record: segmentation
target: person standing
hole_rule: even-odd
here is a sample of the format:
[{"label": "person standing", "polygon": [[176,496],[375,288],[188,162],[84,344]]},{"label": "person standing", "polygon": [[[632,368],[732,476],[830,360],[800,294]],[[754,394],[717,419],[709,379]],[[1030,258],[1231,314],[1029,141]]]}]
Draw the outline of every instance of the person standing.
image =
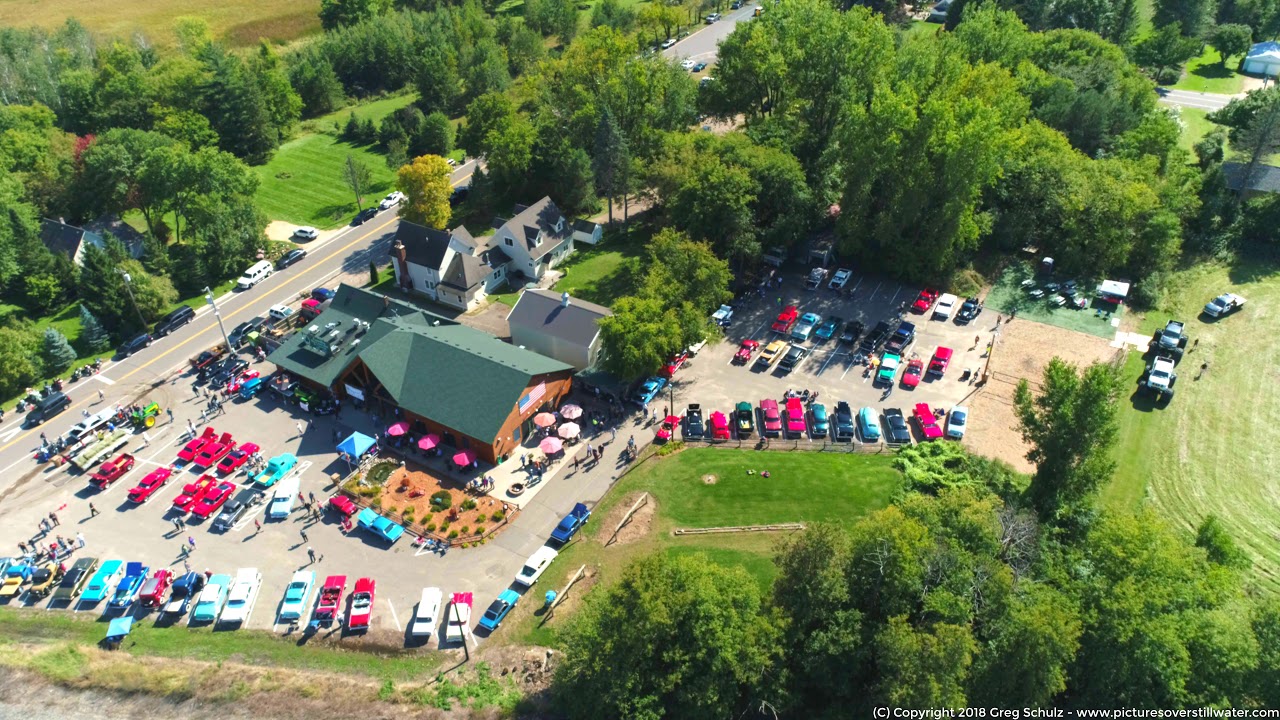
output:
[{"label": "person standing", "polygon": [[194,550],[196,547],[196,542],[193,536],[188,536],[187,541],[188,545],[189,545],[191,550]]},{"label": "person standing", "polygon": [[305,529],[300,529],[300,535],[303,542],[309,542],[309,539]]},{"label": "person standing", "polygon": [[92,502],[89,502],[90,517],[98,516],[99,512],[96,508]]},{"label": "person standing", "polygon": [[304,434],[304,427],[301,421],[295,423],[297,430],[297,436],[300,437]]},{"label": "person standing", "polygon": [[308,546],[306,551],[308,555],[311,564],[314,564],[316,561],[316,554],[312,547]]},{"label": "person standing", "polygon": [[167,408],[166,411],[169,425],[174,422],[174,416],[171,408]]},{"label": "person standing", "polygon": [[54,512],[50,512],[48,517],[51,522],[53,526],[57,526],[61,524],[57,516]]},{"label": "person standing", "polygon": [[254,522],[255,526],[255,535],[261,532],[261,524],[259,520],[255,518]]},{"label": "person standing", "polygon": [[104,393],[102,389],[98,389],[97,394],[98,394],[99,402],[103,402],[105,398]]},{"label": "person standing", "polygon": [[86,546],[86,542],[85,538],[83,534],[78,532],[76,536],[76,541],[78,548],[82,549]]}]

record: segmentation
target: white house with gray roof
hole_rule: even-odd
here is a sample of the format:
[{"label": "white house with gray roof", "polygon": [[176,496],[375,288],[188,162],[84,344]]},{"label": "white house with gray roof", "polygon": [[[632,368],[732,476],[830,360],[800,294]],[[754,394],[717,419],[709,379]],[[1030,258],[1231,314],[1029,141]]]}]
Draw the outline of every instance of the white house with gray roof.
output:
[{"label": "white house with gray roof", "polygon": [[601,343],[599,322],[613,314],[608,308],[572,297],[568,294],[541,289],[529,289],[523,293],[507,317],[512,343],[567,364],[579,371],[595,365],[599,357]]}]

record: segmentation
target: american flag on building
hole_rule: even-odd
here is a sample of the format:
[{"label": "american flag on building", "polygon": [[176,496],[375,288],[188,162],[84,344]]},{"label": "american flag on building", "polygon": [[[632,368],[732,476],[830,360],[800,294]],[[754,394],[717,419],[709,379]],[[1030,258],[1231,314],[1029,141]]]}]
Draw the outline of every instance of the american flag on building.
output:
[{"label": "american flag on building", "polygon": [[538,385],[519,401],[518,407],[518,411],[522,413],[526,412],[529,408],[533,407],[538,401],[544,397],[546,389],[544,381]]}]

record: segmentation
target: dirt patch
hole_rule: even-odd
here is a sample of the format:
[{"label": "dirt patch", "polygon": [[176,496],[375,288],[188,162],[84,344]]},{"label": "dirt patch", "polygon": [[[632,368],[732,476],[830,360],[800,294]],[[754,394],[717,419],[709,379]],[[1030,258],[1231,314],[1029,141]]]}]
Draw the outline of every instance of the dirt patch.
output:
[{"label": "dirt patch", "polygon": [[[627,524],[619,530],[611,545],[624,544],[637,541],[648,535],[651,529],[656,511],[656,499],[650,494],[644,504],[628,519]],[[621,500],[602,521],[602,526],[606,535],[601,538],[601,542],[607,542],[614,529],[643,493],[632,493]]]},{"label": "dirt patch", "polygon": [[1019,381],[1025,378],[1037,389],[1043,369],[1054,356],[1079,366],[1115,359],[1120,351],[1109,346],[1107,339],[1020,318],[1001,326],[1000,336],[990,361],[988,383],[963,401],[971,409],[964,444],[976,453],[1006,461],[1022,472],[1031,472],[1035,468],[1025,459],[1030,446],[1022,440],[1013,406],[1014,392]]},{"label": "dirt patch", "polygon": [[[589,592],[598,583],[598,571],[595,567],[587,566],[581,578],[574,584],[556,607],[553,616],[549,623],[554,624],[559,621],[573,616]],[[566,576],[559,578],[555,589],[558,594],[571,576],[577,572],[577,568],[571,568]]]},{"label": "dirt patch", "polygon": [[510,677],[526,695],[535,695],[548,690],[557,664],[561,656],[560,652],[550,648],[535,646],[506,646],[488,646],[478,659],[489,664],[493,677]]},{"label": "dirt patch", "polygon": [[[468,492],[457,480],[440,478],[415,466],[405,466],[397,469],[390,474],[383,488],[382,505],[388,512],[411,516],[414,521],[436,536],[444,537],[456,530],[461,537],[479,535],[497,525],[501,518],[494,515],[504,511],[503,503],[492,498]],[[443,508],[441,503],[433,503],[433,496],[441,492],[449,494],[448,508]]]},{"label": "dirt patch", "polygon": [[715,485],[718,481],[718,477],[713,474],[706,474],[702,476],[702,481],[707,485]]}]

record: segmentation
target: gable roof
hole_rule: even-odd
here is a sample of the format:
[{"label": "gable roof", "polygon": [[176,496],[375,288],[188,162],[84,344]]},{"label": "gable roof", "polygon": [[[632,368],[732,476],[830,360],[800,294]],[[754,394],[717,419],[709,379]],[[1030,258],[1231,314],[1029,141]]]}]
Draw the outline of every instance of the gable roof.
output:
[{"label": "gable roof", "polygon": [[[495,219],[499,232],[511,236],[516,242],[523,243],[530,256],[535,260],[547,254],[563,243],[572,233],[572,224],[566,221],[562,213],[549,197],[545,197],[532,205],[515,207],[516,213],[513,217],[500,223]],[[557,221],[561,223],[560,230],[555,229]]]},{"label": "gable roof", "polygon": [[1246,59],[1259,59],[1280,60],[1280,42],[1274,41],[1260,42],[1252,45],[1246,55]]},{"label": "gable roof", "polygon": [[478,257],[456,253],[442,276],[440,284],[460,290],[469,290],[482,282],[493,272],[493,268],[486,264],[483,259]]},{"label": "gable roof", "polygon": [[[1248,190],[1256,192],[1280,193],[1280,167],[1260,164],[1255,169],[1249,181]],[[1222,168],[1226,184],[1232,190],[1240,191],[1247,164],[1234,162],[1223,162]]]},{"label": "gable roof", "polygon": [[101,247],[103,243],[101,236],[76,226],[70,225],[60,220],[45,219],[42,220],[41,233],[41,238],[46,247],[53,252],[64,254],[74,260],[77,256],[86,240]]},{"label": "gable roof", "polygon": [[400,220],[394,241],[404,245],[407,262],[440,271],[450,240],[452,233],[424,226],[404,220]]},{"label": "gable roof", "polygon": [[608,308],[571,297],[567,307],[562,305],[562,295],[553,291],[541,289],[529,289],[522,293],[507,319],[512,328],[520,327],[533,329],[581,347],[589,346],[599,332],[598,321],[613,314]]},{"label": "gable roof", "polygon": [[[495,438],[533,376],[571,370],[566,364],[511,345],[478,330],[363,289],[341,284],[329,308],[301,331],[289,336],[267,359],[284,370],[329,387],[358,359],[363,361],[401,407],[474,438],[488,441]],[[324,356],[309,346],[307,327],[320,327],[320,334],[340,331],[336,352]],[[368,331],[354,331],[356,319],[371,323]]]}]

